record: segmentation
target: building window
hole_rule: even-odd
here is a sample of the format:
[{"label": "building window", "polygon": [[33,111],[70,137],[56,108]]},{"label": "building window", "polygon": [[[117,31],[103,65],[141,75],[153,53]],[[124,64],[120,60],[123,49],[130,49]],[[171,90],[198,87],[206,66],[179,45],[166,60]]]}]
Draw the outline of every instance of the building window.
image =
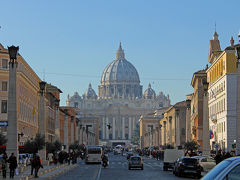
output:
[{"label": "building window", "polygon": [[2,59],[2,69],[8,69],[8,59]]},{"label": "building window", "polygon": [[1,113],[7,113],[7,100],[2,100],[1,105]]},{"label": "building window", "polygon": [[7,91],[7,83],[8,82],[4,81],[2,83],[2,91]]}]

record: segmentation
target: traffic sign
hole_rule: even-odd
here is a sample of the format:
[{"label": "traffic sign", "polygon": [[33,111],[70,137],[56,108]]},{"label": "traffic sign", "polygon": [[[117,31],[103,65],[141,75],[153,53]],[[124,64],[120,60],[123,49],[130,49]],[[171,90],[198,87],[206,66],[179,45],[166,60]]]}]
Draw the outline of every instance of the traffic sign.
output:
[{"label": "traffic sign", "polygon": [[8,126],[8,121],[0,121],[0,126]]}]

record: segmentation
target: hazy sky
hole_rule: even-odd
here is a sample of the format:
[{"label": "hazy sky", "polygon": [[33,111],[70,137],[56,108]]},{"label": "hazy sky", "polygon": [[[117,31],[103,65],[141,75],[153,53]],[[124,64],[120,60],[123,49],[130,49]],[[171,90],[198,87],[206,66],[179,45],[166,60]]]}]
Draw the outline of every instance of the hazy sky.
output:
[{"label": "hazy sky", "polygon": [[45,81],[55,85],[63,91],[61,95],[61,105],[65,105],[67,94],[73,95],[76,90],[81,96],[91,82],[97,94],[97,89],[104,68],[113,60],[120,41],[125,52],[125,57],[137,68],[144,91],[150,82],[157,94],[161,91],[169,95],[172,104],[184,100],[186,95],[192,93],[193,89],[190,85],[193,73],[204,68],[208,62],[208,52],[209,42],[215,30],[215,21],[222,49],[229,45],[229,41],[232,35],[237,44],[238,40],[237,36],[240,26],[239,16],[240,6],[240,0],[207,0],[203,1],[189,0],[170,0],[166,1],[156,0],[89,0],[85,1],[75,0],[15,0],[7,1],[1,0],[0,31],[0,42],[6,47],[13,44],[20,46],[20,53],[42,80],[45,76]]}]

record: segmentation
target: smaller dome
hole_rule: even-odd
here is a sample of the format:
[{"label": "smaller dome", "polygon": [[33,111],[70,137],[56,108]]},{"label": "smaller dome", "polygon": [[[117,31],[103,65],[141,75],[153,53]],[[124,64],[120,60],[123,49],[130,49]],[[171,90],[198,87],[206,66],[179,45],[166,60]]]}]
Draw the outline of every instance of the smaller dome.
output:
[{"label": "smaller dome", "polygon": [[[80,100],[81,98],[78,93],[79,92],[75,92],[73,96],[71,98],[70,96],[70,100],[74,100],[72,101],[76,100]],[[69,96],[67,97],[69,98]]]},{"label": "smaller dome", "polygon": [[151,88],[151,84],[149,83],[148,87],[145,91],[143,95],[144,99],[153,99],[157,96],[156,95],[155,91]]},{"label": "smaller dome", "polygon": [[96,99],[97,97],[97,96],[93,88],[92,89],[91,83],[90,83],[88,88],[85,92],[83,96],[85,97],[83,98],[90,99]]}]

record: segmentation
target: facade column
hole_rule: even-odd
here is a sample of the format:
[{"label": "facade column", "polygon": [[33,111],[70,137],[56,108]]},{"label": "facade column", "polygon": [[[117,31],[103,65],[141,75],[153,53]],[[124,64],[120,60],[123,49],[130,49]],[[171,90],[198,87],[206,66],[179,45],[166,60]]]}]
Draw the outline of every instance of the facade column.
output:
[{"label": "facade column", "polygon": [[125,117],[123,115],[122,120],[122,139],[125,139]]},{"label": "facade column", "polygon": [[[109,130],[110,129],[106,128],[106,139],[109,139]],[[109,124],[109,121],[107,116],[106,119],[106,124]],[[105,127],[104,126],[104,128],[105,128]]]},{"label": "facade column", "polygon": [[102,139],[103,139],[107,138],[104,136],[106,135],[105,132],[107,124],[106,126],[105,122],[105,117],[103,117],[102,120]]},{"label": "facade column", "polygon": [[[68,149],[68,145],[69,147],[68,140],[68,116],[69,115],[65,114],[64,119],[64,144],[66,148],[67,151]],[[66,114],[66,111],[65,112]]]},{"label": "facade column", "polygon": [[132,118],[130,116],[129,118],[129,128],[128,126],[129,130],[129,134],[128,132],[129,136],[129,138],[127,139],[131,140],[132,134],[131,135],[132,131],[132,125],[131,127],[132,122]]},{"label": "facade column", "polygon": [[9,83],[8,97],[7,118],[8,118],[7,137],[8,141],[7,142],[6,150],[9,155],[12,153],[14,153],[17,158],[17,162],[19,157],[18,152],[18,131],[17,108],[17,104],[16,85],[17,78],[16,76],[17,66],[17,62],[10,60],[9,65],[9,79],[8,83]]},{"label": "facade column", "polygon": [[112,134],[114,140],[116,138],[115,135],[115,125],[116,121],[115,123],[115,118],[114,115],[112,120],[113,122],[112,128],[113,132],[113,136]]}]

